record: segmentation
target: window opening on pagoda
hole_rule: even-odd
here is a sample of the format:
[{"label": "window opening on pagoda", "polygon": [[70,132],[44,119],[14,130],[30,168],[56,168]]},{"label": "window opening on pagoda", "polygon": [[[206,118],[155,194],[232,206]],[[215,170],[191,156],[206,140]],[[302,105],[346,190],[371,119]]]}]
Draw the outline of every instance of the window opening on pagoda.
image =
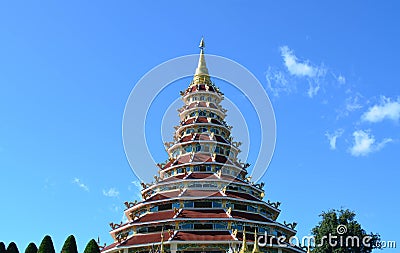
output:
[{"label": "window opening on pagoda", "polygon": [[213,201],[212,203],[212,207],[215,208],[222,208],[222,202],[220,201]]},{"label": "window opening on pagoda", "polygon": [[211,132],[215,134],[219,134],[220,133],[218,129],[214,128],[211,128]]},{"label": "window opening on pagoda", "polygon": [[179,174],[183,173],[183,168],[178,168],[177,170],[177,174]]},{"label": "window opening on pagoda", "polygon": [[193,201],[185,201],[184,203],[184,207],[187,208],[193,208],[194,204]]},{"label": "window opening on pagoda", "polygon": [[257,208],[253,206],[249,206],[251,205],[247,206],[247,211],[256,213],[257,212]]},{"label": "window opening on pagoda", "polygon": [[187,146],[183,149],[187,152],[192,152],[192,146],[190,145]]},{"label": "window opening on pagoda", "polygon": [[194,224],[194,229],[205,230],[212,230],[213,228],[213,224]]},{"label": "window opening on pagoda", "polygon": [[227,229],[227,223],[215,223],[214,225],[214,229],[216,230],[220,230]]},{"label": "window opening on pagoda", "polygon": [[245,205],[235,203],[234,205],[234,209],[237,210],[247,211],[247,206]]},{"label": "window opening on pagoda", "polygon": [[202,151],[201,150],[201,145],[200,144],[196,144],[196,149],[195,147],[196,152]]},{"label": "window opening on pagoda", "polygon": [[186,171],[188,174],[191,170],[191,169],[188,165],[188,167],[186,167]]},{"label": "window opening on pagoda", "polygon": [[163,204],[158,206],[158,211],[168,210],[172,209],[172,203],[166,203],[168,204]]},{"label": "window opening on pagoda", "polygon": [[199,111],[199,116],[207,116],[207,115],[206,111]]},{"label": "window opening on pagoda", "polygon": [[179,225],[180,229],[185,230],[189,230],[193,229],[193,224],[184,223],[186,224],[181,224]]},{"label": "window opening on pagoda", "polygon": [[186,134],[189,134],[194,133],[195,130],[193,128],[189,128],[186,130]]},{"label": "window opening on pagoda", "polygon": [[202,95],[200,98],[201,101],[204,101],[205,99],[204,95],[203,97]]},{"label": "window opening on pagoda", "polygon": [[208,128],[203,127],[202,127],[198,129],[198,133],[201,133],[209,131],[206,129]]},{"label": "window opening on pagoda", "polygon": [[194,208],[212,208],[212,202],[207,201],[203,201],[197,202],[198,201],[194,202]]},{"label": "window opening on pagoda", "polygon": [[198,166],[194,166],[194,171],[196,172],[200,171],[200,167]]},{"label": "window opening on pagoda", "polygon": [[209,171],[209,173],[212,169],[211,165],[207,165],[206,167],[206,171]]}]

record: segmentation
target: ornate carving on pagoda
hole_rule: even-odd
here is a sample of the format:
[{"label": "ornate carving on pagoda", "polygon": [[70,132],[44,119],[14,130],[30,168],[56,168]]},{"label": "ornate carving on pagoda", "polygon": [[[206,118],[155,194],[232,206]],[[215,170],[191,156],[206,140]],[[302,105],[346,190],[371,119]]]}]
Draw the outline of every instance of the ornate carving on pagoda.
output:
[{"label": "ornate carving on pagoda", "polygon": [[137,200],[133,201],[135,202],[127,202],[129,201],[124,202],[124,203],[126,207],[126,209],[124,210],[131,208],[137,204]]},{"label": "ornate carving on pagoda", "polygon": [[232,231],[232,235],[236,238],[238,231],[239,230],[235,229]]},{"label": "ornate carving on pagoda", "polygon": [[266,183],[262,182],[260,183],[254,185],[254,186],[259,189],[262,190],[265,184]]},{"label": "ornate carving on pagoda", "polygon": [[173,141],[170,142],[165,142],[164,145],[166,149],[168,149],[175,144],[174,143]]},{"label": "ornate carving on pagoda", "polygon": [[165,162],[163,163],[157,163],[156,165],[162,170],[166,164]]},{"label": "ornate carving on pagoda", "polygon": [[234,147],[239,148],[242,144],[242,142],[233,141],[232,144]]},{"label": "ornate carving on pagoda", "polygon": [[122,231],[118,233],[115,236],[118,242],[121,243],[121,242],[126,240],[129,234],[129,232],[127,231]]},{"label": "ornate carving on pagoda", "polygon": [[281,204],[281,202],[270,202],[270,200],[268,200],[267,203],[273,207],[277,209],[279,209],[279,207]]},{"label": "ornate carving on pagoda", "polygon": [[156,175],[154,175],[153,178],[155,179],[155,183],[158,183],[160,181],[160,177]]},{"label": "ornate carving on pagoda", "polygon": [[294,230],[297,225],[297,222],[290,223],[286,223],[286,221],[284,221],[284,225],[289,228]]},{"label": "ornate carving on pagoda", "polygon": [[119,224],[115,224],[117,223],[110,222],[109,224],[112,230],[116,229],[121,227],[123,223],[122,222]]},{"label": "ornate carving on pagoda", "polygon": [[233,208],[229,207],[226,212],[229,217],[231,214],[232,209]]}]

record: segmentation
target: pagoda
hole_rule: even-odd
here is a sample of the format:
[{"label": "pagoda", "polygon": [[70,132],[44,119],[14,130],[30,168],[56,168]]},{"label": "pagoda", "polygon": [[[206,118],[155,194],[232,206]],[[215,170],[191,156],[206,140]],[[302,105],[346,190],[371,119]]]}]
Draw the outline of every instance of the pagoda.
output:
[{"label": "pagoda", "polygon": [[158,164],[159,170],[154,182],[142,184],[142,201],[125,202],[127,222],[118,224],[110,223],[111,229],[110,233],[115,242],[107,246],[101,247],[103,253],[169,252],[174,253],[184,253],[263,252],[275,253],[292,252],[304,252],[301,248],[291,245],[288,239],[296,234],[295,223],[280,223],[276,221],[280,213],[279,202],[264,201],[264,183],[255,184],[247,174],[249,164],[241,162],[238,158],[240,142],[234,141],[231,135],[231,126],[225,122],[226,110],[221,105],[224,95],[211,79],[206,64],[204,52],[204,40],[201,39],[199,60],[194,76],[187,89],[180,93],[184,106],[178,110],[181,123],[176,127],[172,142],[164,143],[169,158],[166,162]]}]

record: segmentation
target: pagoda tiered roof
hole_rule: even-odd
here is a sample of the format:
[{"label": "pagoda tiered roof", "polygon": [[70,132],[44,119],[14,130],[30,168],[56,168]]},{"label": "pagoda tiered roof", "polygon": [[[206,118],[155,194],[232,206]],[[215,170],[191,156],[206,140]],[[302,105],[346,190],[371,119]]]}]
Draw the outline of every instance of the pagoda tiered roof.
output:
[{"label": "pagoda tiered roof", "polygon": [[[211,80],[205,61],[204,43],[202,40],[199,61],[193,80],[181,94],[184,105],[179,110],[180,123],[175,129],[173,141],[165,143],[168,159],[163,163],[158,165],[159,173],[154,182],[142,183],[142,200],[133,202],[125,202],[126,208],[124,212],[128,220],[128,223],[112,224],[110,233],[115,242],[101,249],[105,253],[121,253],[120,249],[129,249],[123,253],[160,252],[181,253],[197,251],[204,252],[222,253],[229,250],[232,245],[238,246],[247,242],[254,244],[254,233],[262,234],[268,231],[268,236],[273,242],[269,249],[279,249],[283,252],[304,252],[300,249],[289,245],[287,239],[282,247],[271,237],[284,235],[288,238],[296,234],[295,223],[283,224],[276,221],[280,213],[279,202],[264,201],[264,183],[251,182],[251,177],[247,176],[249,164],[241,162],[238,158],[240,142],[233,141],[231,134],[231,127],[225,122],[226,110],[220,105],[225,96]],[[266,252],[267,248],[260,247],[261,252]]]}]

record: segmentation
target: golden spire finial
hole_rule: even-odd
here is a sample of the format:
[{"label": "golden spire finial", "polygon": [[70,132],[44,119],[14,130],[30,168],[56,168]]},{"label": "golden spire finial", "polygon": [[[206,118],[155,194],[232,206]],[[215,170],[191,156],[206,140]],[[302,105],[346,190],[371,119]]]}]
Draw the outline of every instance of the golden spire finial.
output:
[{"label": "golden spire finial", "polygon": [[245,225],[243,231],[243,236],[242,245],[240,250],[239,253],[246,253],[248,252],[247,247],[246,236]]},{"label": "golden spire finial", "polygon": [[205,76],[209,77],[209,73],[206,64],[204,54],[205,43],[204,42],[204,38],[202,38],[199,45],[200,50],[201,48],[200,55],[197,68],[196,69],[195,76]]},{"label": "golden spire finial", "polygon": [[164,231],[162,227],[161,236],[161,242],[160,249],[160,253],[164,253],[164,243],[163,245],[164,241],[164,234],[163,236]]},{"label": "golden spire finial", "polygon": [[259,253],[261,252],[259,248],[258,241],[257,232],[257,228],[255,228],[254,239],[254,246],[252,252],[253,253]]},{"label": "golden spire finial", "polygon": [[202,51],[205,47],[204,38],[203,36],[200,42],[199,47]]}]

